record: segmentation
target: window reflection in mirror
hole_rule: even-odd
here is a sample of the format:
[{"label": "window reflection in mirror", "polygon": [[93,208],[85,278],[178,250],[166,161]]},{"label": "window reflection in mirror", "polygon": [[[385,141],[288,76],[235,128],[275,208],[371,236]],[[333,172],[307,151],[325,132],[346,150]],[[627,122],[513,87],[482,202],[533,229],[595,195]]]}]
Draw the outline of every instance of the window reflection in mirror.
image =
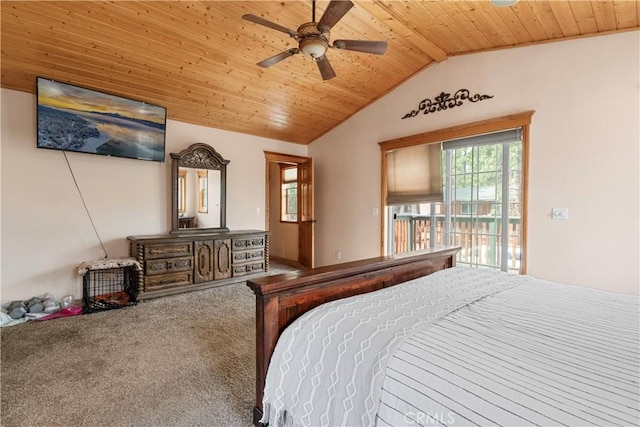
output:
[{"label": "window reflection in mirror", "polygon": [[198,182],[198,213],[208,213],[208,170],[197,170]]},{"label": "window reflection in mirror", "polygon": [[186,209],[186,170],[180,170],[178,177],[178,210],[179,214],[183,215],[185,213]]}]

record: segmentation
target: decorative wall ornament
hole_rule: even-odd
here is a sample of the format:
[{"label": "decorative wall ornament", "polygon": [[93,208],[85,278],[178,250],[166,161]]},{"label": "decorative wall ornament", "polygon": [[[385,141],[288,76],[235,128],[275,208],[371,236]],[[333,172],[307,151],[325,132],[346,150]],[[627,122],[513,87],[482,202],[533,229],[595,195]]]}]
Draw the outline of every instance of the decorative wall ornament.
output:
[{"label": "decorative wall ornament", "polygon": [[409,113],[405,114],[402,118],[403,119],[414,117],[418,115],[421,111],[425,114],[441,111],[463,105],[463,101],[477,102],[488,99],[493,98],[493,95],[481,95],[477,94],[471,95],[468,89],[459,89],[452,97],[450,93],[442,92],[432,100],[427,98],[421,101],[417,110],[413,110]]}]

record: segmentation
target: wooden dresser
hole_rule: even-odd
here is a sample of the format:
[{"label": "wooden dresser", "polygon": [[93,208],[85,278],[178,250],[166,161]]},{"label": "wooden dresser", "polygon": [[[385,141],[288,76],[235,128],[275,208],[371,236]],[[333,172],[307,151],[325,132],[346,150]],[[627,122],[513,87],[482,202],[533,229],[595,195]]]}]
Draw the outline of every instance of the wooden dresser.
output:
[{"label": "wooden dresser", "polygon": [[139,273],[138,280],[139,292],[137,300],[141,300],[222,285],[249,278],[268,270],[269,249],[268,242],[268,232],[256,230],[205,232],[201,234],[178,234],[135,236],[128,236],[130,256],[141,262],[142,269]]}]

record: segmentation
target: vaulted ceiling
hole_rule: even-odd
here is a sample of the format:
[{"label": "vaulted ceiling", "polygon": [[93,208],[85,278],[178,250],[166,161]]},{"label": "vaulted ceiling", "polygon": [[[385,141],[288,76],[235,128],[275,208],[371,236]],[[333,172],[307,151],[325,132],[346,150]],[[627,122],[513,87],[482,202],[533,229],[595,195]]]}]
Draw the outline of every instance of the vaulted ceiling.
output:
[{"label": "vaulted ceiling", "polygon": [[[313,141],[426,67],[455,55],[636,29],[640,28],[640,4],[636,1],[521,1],[510,7],[495,7],[488,1],[446,1],[354,0],[355,6],[331,29],[331,39],[388,40],[387,52],[381,56],[330,48],[327,55],[338,77],[323,82],[314,60],[302,55],[295,55],[269,68],[259,68],[255,63],[298,45],[286,34],[242,19],[243,14],[252,14],[294,30],[301,24],[311,21],[312,1],[1,1],[1,85],[6,88],[36,93],[36,75],[164,106],[170,119],[303,144]],[[317,21],[329,3],[318,0]]]}]

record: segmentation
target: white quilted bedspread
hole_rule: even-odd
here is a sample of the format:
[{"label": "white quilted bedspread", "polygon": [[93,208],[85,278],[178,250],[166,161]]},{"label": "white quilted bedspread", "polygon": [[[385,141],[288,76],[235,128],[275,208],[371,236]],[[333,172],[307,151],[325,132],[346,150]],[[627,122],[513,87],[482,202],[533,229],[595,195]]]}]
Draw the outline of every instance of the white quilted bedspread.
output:
[{"label": "white quilted bedspread", "polygon": [[369,426],[375,423],[381,392],[381,386],[389,359],[404,340],[444,316],[482,298],[533,280],[527,276],[496,275],[494,271],[459,268],[453,268],[376,292],[329,303],[308,312],[286,329],[277,343],[267,375],[263,402],[264,416],[262,422],[268,422],[270,426]]}]

